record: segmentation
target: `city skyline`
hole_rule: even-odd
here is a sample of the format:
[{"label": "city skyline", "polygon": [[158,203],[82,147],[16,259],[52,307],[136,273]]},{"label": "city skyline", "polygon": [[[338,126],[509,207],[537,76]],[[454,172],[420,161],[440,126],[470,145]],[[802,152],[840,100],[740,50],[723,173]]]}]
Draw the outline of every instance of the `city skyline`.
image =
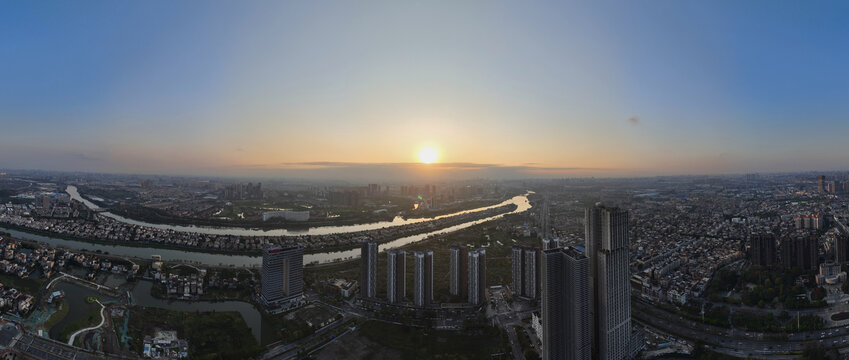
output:
[{"label": "city skyline", "polygon": [[[849,129],[849,111],[842,100],[849,78],[844,66],[849,50],[842,40],[849,27],[842,19],[846,4],[820,4],[816,7],[762,2],[716,4],[673,2],[608,6],[597,4],[547,4],[530,7],[502,3],[357,5],[185,3],[67,4],[49,2],[36,4],[4,4],[0,77],[0,121],[5,135],[0,143],[0,168],[121,173],[363,179],[377,176],[489,178],[628,176],[801,171],[849,168],[849,162],[838,155],[848,150],[838,134]],[[430,146],[439,152],[437,163],[421,165],[419,151]],[[595,147],[601,141],[617,146]]]},{"label": "city skyline", "polygon": [[200,0],[124,2],[46,0],[0,3],[0,277],[0,351],[6,359],[518,359],[849,359],[849,157],[849,145],[840,134],[849,132],[849,2],[711,1],[590,2],[430,1],[305,2]]}]

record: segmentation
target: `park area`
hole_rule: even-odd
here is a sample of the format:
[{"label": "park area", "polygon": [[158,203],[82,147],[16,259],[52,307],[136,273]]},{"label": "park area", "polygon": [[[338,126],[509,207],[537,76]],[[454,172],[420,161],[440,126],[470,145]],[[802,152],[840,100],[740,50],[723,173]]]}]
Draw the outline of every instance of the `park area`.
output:
[{"label": "park area", "polygon": [[238,312],[179,312],[162,309],[139,307],[131,307],[128,328],[128,333],[131,339],[130,344],[135,353],[141,353],[143,341],[146,335],[153,336],[157,330],[176,331],[178,339],[188,339],[189,347],[189,354],[192,359],[240,359],[253,358],[263,350],[257,343],[250,330]]}]

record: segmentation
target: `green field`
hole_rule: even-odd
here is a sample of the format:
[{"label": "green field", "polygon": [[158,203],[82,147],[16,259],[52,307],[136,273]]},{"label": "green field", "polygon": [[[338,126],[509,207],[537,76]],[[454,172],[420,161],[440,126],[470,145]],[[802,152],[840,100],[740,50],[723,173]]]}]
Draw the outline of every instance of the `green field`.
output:
[{"label": "green field", "polygon": [[66,342],[70,337],[70,335],[78,330],[96,325],[101,322],[101,308],[99,305],[91,306],[89,313],[84,317],[78,320],[66,325],[62,330],[59,337],[59,341]]},{"label": "green field", "polygon": [[177,331],[177,336],[181,338],[187,338],[189,343],[189,354],[192,359],[246,359],[255,357],[262,349],[257,343],[250,330],[238,312],[181,312],[155,308],[134,307],[130,309],[129,334],[132,338],[131,347],[136,353],[141,353],[143,340],[145,335],[154,336],[156,329]]},{"label": "green field", "polygon": [[48,330],[55,325],[65,317],[69,312],[70,306],[64,302],[59,305],[58,310],[51,315],[43,325],[43,329]]}]

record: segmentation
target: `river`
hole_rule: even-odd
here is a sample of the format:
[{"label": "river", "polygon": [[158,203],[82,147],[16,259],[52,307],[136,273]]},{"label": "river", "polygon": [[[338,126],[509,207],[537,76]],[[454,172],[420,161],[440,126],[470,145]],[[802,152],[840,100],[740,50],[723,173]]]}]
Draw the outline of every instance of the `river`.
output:
[{"label": "river", "polygon": [[[527,198],[523,196],[517,196],[497,204],[428,218],[412,218],[406,219],[398,215],[391,221],[384,221],[362,224],[335,226],[324,226],[295,229],[264,229],[233,227],[218,227],[189,225],[187,226],[151,223],[127,218],[105,211],[100,214],[128,224],[182,232],[191,232],[216,235],[265,236],[325,235],[330,234],[357,232],[404,225],[436,220],[462,214],[489,209],[511,204],[515,204],[520,207],[516,212],[527,210],[529,204],[526,209],[521,209],[523,203],[527,203]],[[90,208],[96,210],[102,210],[99,206],[82,197],[75,186],[69,185],[65,190],[73,199],[81,202]]]},{"label": "river", "polygon": [[[160,255],[164,261],[189,261],[202,264],[216,266],[257,267],[261,266],[261,257],[257,256],[217,254],[183,250],[117,245],[96,244],[82,241],[68,240],[50,236],[38,235],[6,228],[0,226],[0,230],[10,233],[13,237],[41,242],[56,246],[72,249],[94,251],[98,250],[115,255],[148,259],[153,255]],[[431,236],[455,231],[500,218],[507,214],[501,214],[482,219],[471,221],[435,231],[399,238],[379,245],[379,252],[417,242]],[[304,264],[319,263],[327,263],[355,258],[359,256],[360,249],[308,254],[304,254]],[[512,198],[496,206],[507,204],[516,204],[517,208],[509,214],[522,212],[532,208],[525,194]],[[86,200],[82,199],[89,206],[97,206]],[[491,207],[477,208],[469,211],[477,211]],[[348,226],[338,226],[330,228],[348,228]],[[233,231],[243,231],[248,229],[236,229]],[[75,198],[79,197],[74,188]]]}]

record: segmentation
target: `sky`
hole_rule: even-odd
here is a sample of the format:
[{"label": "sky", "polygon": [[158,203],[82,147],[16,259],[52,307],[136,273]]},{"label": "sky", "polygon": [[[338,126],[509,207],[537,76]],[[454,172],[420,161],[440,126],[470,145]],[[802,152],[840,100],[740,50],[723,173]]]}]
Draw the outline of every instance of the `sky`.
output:
[{"label": "sky", "polygon": [[[241,176],[366,178],[390,176],[521,177],[621,176],[769,172],[849,169],[849,142],[844,140],[849,127],[849,2],[730,1],[510,2],[489,1],[361,2],[155,1],[138,2],[68,1],[0,2],[0,168],[157,174]],[[437,164],[419,164],[417,153],[426,146],[439,152]]]}]

